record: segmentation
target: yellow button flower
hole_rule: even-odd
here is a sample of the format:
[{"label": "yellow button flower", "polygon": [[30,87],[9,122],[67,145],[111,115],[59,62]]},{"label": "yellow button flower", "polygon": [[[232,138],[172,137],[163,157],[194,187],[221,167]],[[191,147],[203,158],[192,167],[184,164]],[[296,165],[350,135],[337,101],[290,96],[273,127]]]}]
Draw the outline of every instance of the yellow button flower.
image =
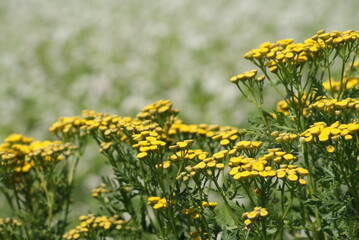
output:
[{"label": "yellow button flower", "polygon": [[253,222],[249,219],[246,219],[244,222],[245,225],[247,226],[251,224]]},{"label": "yellow button flower", "polygon": [[253,219],[257,217],[257,212],[255,211],[251,211],[253,212],[248,213],[247,218],[249,219]]},{"label": "yellow button flower", "polygon": [[263,210],[262,211],[261,210],[259,214],[261,217],[265,217],[268,216],[269,213],[267,212],[269,211]]},{"label": "yellow button flower", "polygon": [[299,182],[301,185],[306,185],[307,184],[306,180],[302,179],[300,179]]},{"label": "yellow button flower", "polygon": [[219,169],[224,169],[225,165],[222,163],[218,163],[217,165],[216,163],[216,168]]},{"label": "yellow button flower", "polygon": [[141,152],[137,154],[137,158],[139,159],[142,159],[148,156],[148,153],[146,152]]},{"label": "yellow button flower", "polygon": [[332,153],[335,151],[335,147],[331,145],[326,148],[327,152]]},{"label": "yellow button flower", "polygon": [[262,162],[258,161],[254,162],[252,165],[252,169],[256,171],[260,172],[264,170],[264,166]]},{"label": "yellow button flower", "polygon": [[286,172],[284,171],[280,171],[282,172],[277,172],[277,177],[280,178],[280,179],[285,177],[286,176]]},{"label": "yellow button flower", "polygon": [[283,158],[287,161],[289,161],[294,160],[294,156],[291,154],[287,154],[283,155]]},{"label": "yellow button flower", "polygon": [[216,166],[216,161],[211,161],[207,163],[207,166],[211,168]]},{"label": "yellow button flower", "polygon": [[319,138],[319,141],[324,142],[324,141],[328,141],[329,137],[329,135],[327,134],[320,134],[318,138]]},{"label": "yellow button flower", "polygon": [[289,181],[294,182],[298,180],[298,176],[294,174],[289,174],[291,175],[287,175],[289,176],[287,177]]}]

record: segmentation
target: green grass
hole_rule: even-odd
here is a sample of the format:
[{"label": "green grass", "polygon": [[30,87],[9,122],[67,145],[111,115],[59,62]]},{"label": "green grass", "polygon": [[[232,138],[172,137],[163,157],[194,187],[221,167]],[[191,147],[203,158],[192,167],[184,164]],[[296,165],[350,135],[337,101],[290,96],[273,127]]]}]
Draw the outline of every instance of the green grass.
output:
[{"label": "green grass", "polygon": [[[295,38],[299,42],[319,29],[334,30],[344,30],[358,27],[359,17],[359,0],[340,1],[328,0],[279,1],[188,1],[166,1],[162,0],[144,1],[124,0],[94,1],[43,1],[37,0],[27,1],[13,0],[0,2],[0,138],[4,139],[7,134],[17,132],[42,139],[53,138],[47,129],[59,116],[78,115],[84,108],[122,115],[133,115],[144,106],[159,99],[170,99],[181,112],[181,117],[189,122],[201,122],[244,126],[250,107],[242,98],[228,80],[233,75],[246,70],[250,65],[241,56],[264,41],[275,41],[282,38]],[[81,163],[88,168],[79,173],[78,191],[74,198],[79,202],[86,201],[81,196],[88,194],[95,181],[99,182],[97,169],[102,167],[94,149],[93,154]]]}]

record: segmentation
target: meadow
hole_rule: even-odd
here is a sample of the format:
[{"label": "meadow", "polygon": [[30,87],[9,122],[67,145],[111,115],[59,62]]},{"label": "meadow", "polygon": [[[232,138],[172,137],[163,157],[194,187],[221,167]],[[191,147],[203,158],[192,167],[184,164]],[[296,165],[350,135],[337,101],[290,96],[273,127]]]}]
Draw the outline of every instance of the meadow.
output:
[{"label": "meadow", "polygon": [[[78,2],[9,1],[0,3],[0,24],[2,31],[0,38],[1,108],[0,135],[4,143],[20,143],[31,146],[35,141],[32,137],[41,140],[34,148],[39,150],[30,157],[39,157],[45,161],[54,158],[48,168],[65,174],[66,180],[56,177],[47,180],[49,185],[63,181],[57,188],[27,189],[43,202],[36,207],[44,209],[43,216],[47,225],[37,231],[11,230],[14,239],[21,239],[22,234],[45,238],[56,233],[58,238],[78,223],[77,217],[81,215],[82,220],[95,219],[94,213],[109,214],[107,218],[114,217],[115,211],[127,214],[104,221],[112,226],[129,230],[128,236],[121,230],[112,237],[136,238],[141,237],[202,238],[218,238],[231,239],[239,236],[263,239],[263,228],[268,230],[267,238],[280,239],[284,236],[320,239],[331,239],[342,231],[342,239],[349,239],[356,234],[342,228],[346,223],[355,228],[356,222],[351,218],[342,219],[334,232],[327,232],[316,225],[320,223],[332,228],[331,216],[320,218],[319,200],[312,197],[309,205],[301,206],[295,199],[295,226],[288,223],[281,229],[277,228],[280,216],[264,227],[260,218],[269,215],[275,210],[266,207],[260,193],[249,194],[253,189],[240,188],[222,172],[220,164],[214,176],[204,173],[198,181],[213,182],[202,186],[190,205],[181,201],[190,194],[171,180],[179,176],[191,178],[196,175],[181,165],[171,166],[166,159],[170,158],[171,146],[181,152],[176,155],[186,160],[186,154],[195,147],[210,155],[227,170],[231,155],[223,152],[223,159],[214,154],[231,149],[242,140],[260,142],[257,150],[241,152],[248,158],[256,158],[272,147],[281,145],[294,160],[306,160],[298,166],[309,171],[316,169],[308,162],[311,157],[300,156],[299,142],[292,143],[294,150],[282,142],[274,142],[284,131],[297,135],[292,141],[303,141],[302,133],[314,123],[312,119],[308,120],[303,112],[293,115],[298,109],[295,98],[303,111],[302,96],[313,104],[318,98],[304,94],[302,88],[288,91],[277,75],[271,83],[266,79],[263,86],[255,85],[241,87],[239,78],[230,78],[235,74],[248,71],[254,67],[252,61],[246,61],[243,55],[263,43],[292,38],[297,42],[302,42],[324,28],[328,31],[357,29],[356,0],[344,5],[337,1],[300,2],[280,2],[226,1],[203,4],[189,1],[174,2],[156,1],[146,4],[135,1],[110,1],[106,4],[92,0],[86,4]],[[161,137],[153,136],[162,143],[155,144],[162,153],[156,156],[162,160],[149,168],[155,171],[172,169],[168,181],[158,190],[155,186],[161,180],[142,175],[143,180],[135,183],[131,178],[123,180],[134,188],[129,197],[143,202],[134,205],[146,206],[141,210],[127,206],[123,209],[124,200],[115,195],[104,201],[105,205],[98,204],[99,197],[90,189],[98,189],[99,195],[125,190],[117,175],[122,171],[115,162],[131,153],[132,158],[142,159],[140,146],[133,146],[137,140],[134,132],[123,133],[129,140],[109,138],[98,129],[106,117],[113,121],[116,117],[129,124],[148,126],[148,118],[162,128]],[[339,82],[338,93],[328,81],[326,93],[320,95],[343,100],[347,97],[356,98],[355,87],[345,90],[343,74],[350,69],[355,73],[356,64],[333,61],[332,74]],[[25,216],[9,206],[17,201],[7,188],[9,184],[6,174],[2,176],[1,218],[16,217],[31,220],[38,212]],[[326,179],[325,186],[338,193],[343,191],[349,196],[330,205],[333,211],[339,211],[338,202],[343,200],[352,210],[358,203],[351,203],[350,182],[339,180],[342,175],[334,175],[331,168],[332,179]],[[171,195],[183,193],[181,200],[172,200],[179,203],[180,209],[166,205],[167,213],[163,214],[150,209],[160,202],[171,202]],[[62,117],[71,122],[74,116],[78,117],[77,130],[57,131],[53,124]],[[196,136],[181,130],[181,124],[198,127],[195,131],[208,131],[218,138],[198,140]],[[288,201],[294,188],[289,177],[287,194],[282,185],[282,219],[292,207]],[[255,225],[247,224],[230,212],[240,214],[257,212]],[[188,216],[188,231],[178,227],[171,214],[179,217],[180,213]],[[31,163],[15,170],[4,167],[1,172],[33,172],[36,164]],[[37,171],[31,186],[37,188],[49,176]],[[222,195],[238,193],[253,196],[252,200],[228,199]],[[56,157],[40,153],[49,145],[53,148],[58,143]],[[312,228],[299,221],[298,214],[307,219],[317,218]],[[107,234],[106,228],[84,238],[96,239]],[[356,116],[350,112],[342,121],[355,122]],[[83,120],[100,120],[100,125],[91,127]],[[153,112],[145,110],[147,105],[164,115],[152,117]],[[277,124],[267,119],[271,113],[277,111]],[[197,213],[200,220],[195,232],[191,227]],[[330,144],[324,148],[328,152],[338,150],[338,145]],[[304,173],[297,170],[298,180],[308,181]],[[306,183],[309,187],[312,194],[318,190],[313,182]],[[63,198],[50,200],[57,191],[62,191]],[[112,146],[127,144],[126,153]],[[279,198],[269,191],[265,195],[271,200]],[[264,136],[250,129],[261,129],[269,134]],[[323,83],[330,79],[327,73],[319,79]],[[158,223],[168,225],[162,233],[158,227]],[[138,223],[126,222],[136,214]],[[227,145],[222,142],[223,134],[230,139]],[[205,220],[204,216],[217,215],[215,219]],[[224,209],[226,216],[213,214]],[[333,123],[334,118],[317,117]],[[214,232],[208,233],[209,226],[216,226]],[[330,180],[338,182],[339,186],[329,185]],[[245,231],[244,226],[253,226],[252,231]],[[258,209],[248,210],[249,202]],[[206,159],[197,151],[193,156]],[[324,159],[314,165],[322,167]],[[321,198],[328,200],[331,192]],[[257,205],[256,196],[264,206]],[[138,197],[138,191],[143,193],[143,199]],[[249,89],[259,87],[252,94]],[[312,150],[318,154],[324,154],[319,150]],[[131,122],[137,117],[141,122]],[[259,64],[259,71],[266,69]],[[130,115],[131,120],[121,119]],[[148,181],[148,187],[140,186]],[[215,181],[225,185],[216,186]],[[55,230],[54,223],[60,221]],[[289,115],[285,112],[289,105]],[[122,206],[118,210],[112,206]],[[282,105],[276,105],[282,99]],[[95,111],[82,112],[87,109]],[[55,142],[58,138],[62,143]]]}]

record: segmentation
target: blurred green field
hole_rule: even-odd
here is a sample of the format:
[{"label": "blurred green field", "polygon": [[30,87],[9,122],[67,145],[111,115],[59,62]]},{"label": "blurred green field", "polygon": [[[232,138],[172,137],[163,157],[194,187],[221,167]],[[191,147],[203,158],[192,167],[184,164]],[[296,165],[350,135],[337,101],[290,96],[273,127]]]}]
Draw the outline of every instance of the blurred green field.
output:
[{"label": "blurred green field", "polygon": [[[211,1],[119,0],[98,1],[94,0],[83,1],[1,0],[0,8],[0,138],[4,139],[7,134],[15,132],[42,139],[53,138],[47,129],[60,116],[79,115],[84,108],[115,114],[132,116],[144,106],[159,99],[170,99],[181,112],[180,116],[188,122],[198,123],[203,122],[246,127],[247,114],[254,110],[251,105],[244,102],[236,88],[229,81],[230,76],[249,69],[250,65],[242,57],[244,53],[264,42],[293,37],[298,42],[314,34],[317,30],[324,29],[328,31],[336,30],[359,29],[359,0],[316,0],[288,1],[274,0]],[[102,163],[94,160],[98,149],[90,149],[81,164],[76,201],[81,203],[89,194],[89,189],[99,183],[99,169]],[[269,105],[277,100],[276,96],[269,94],[266,101]],[[108,172],[103,168],[102,173]]]}]

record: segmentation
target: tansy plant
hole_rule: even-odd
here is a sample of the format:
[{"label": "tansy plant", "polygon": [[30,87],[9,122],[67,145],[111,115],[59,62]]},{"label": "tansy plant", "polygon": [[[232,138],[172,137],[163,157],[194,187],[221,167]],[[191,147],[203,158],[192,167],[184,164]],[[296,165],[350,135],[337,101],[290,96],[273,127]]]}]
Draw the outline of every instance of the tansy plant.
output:
[{"label": "tansy plant", "polygon": [[[259,112],[259,118],[252,121],[253,128],[246,129],[208,124],[186,124],[178,116],[179,111],[174,109],[170,101],[160,100],[147,106],[134,117],[124,117],[86,110],[79,116],[59,118],[49,129],[60,141],[37,141],[18,134],[10,135],[0,147],[1,165],[1,189],[13,212],[11,218],[0,219],[0,236],[9,239],[246,239],[355,239],[359,232],[358,162],[359,150],[358,96],[359,64],[355,59],[359,49],[359,32],[351,31],[326,33],[320,30],[317,34],[300,44],[288,39],[265,43],[243,56],[258,68],[247,71],[230,79],[250,102],[254,103]],[[95,212],[89,210],[75,220],[69,218],[71,192],[77,163],[88,139],[94,139],[106,161],[112,168],[113,174],[103,177],[103,181],[91,194],[102,206]],[[270,113],[261,106],[267,96],[264,91],[268,84],[282,98]]]}]

